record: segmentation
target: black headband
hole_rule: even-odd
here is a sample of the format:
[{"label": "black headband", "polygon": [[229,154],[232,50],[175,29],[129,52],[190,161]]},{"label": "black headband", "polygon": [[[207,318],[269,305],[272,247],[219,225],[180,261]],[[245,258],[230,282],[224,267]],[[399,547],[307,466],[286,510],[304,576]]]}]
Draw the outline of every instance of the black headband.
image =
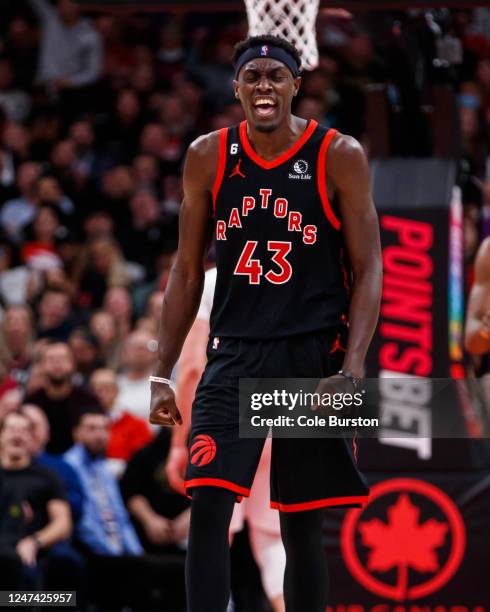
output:
[{"label": "black headband", "polygon": [[299,66],[297,61],[286,49],[269,44],[268,44],[248,48],[238,59],[235,65],[235,78],[237,78],[240,71],[244,64],[254,59],[267,58],[275,59],[283,63],[291,72],[294,78],[295,77],[299,76]]}]

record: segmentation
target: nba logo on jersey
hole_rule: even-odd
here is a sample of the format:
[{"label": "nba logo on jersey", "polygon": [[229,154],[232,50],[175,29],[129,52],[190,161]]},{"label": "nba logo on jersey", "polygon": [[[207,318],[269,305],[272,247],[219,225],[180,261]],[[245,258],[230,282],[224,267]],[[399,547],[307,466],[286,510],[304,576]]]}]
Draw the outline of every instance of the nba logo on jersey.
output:
[{"label": "nba logo on jersey", "polygon": [[216,336],[213,340],[212,348],[213,350],[217,350],[219,346],[220,339],[217,337]]},{"label": "nba logo on jersey", "polygon": [[268,56],[269,51],[269,47],[267,45],[263,45],[261,48],[260,55],[263,56]]}]

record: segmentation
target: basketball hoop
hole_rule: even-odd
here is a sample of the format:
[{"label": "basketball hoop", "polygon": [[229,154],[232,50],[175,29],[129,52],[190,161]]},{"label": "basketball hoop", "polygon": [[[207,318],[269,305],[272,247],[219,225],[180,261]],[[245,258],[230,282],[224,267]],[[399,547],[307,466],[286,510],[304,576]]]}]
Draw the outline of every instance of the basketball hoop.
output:
[{"label": "basketball hoop", "polygon": [[311,70],[317,67],[319,59],[316,38],[315,25],[319,7],[319,0],[245,0],[249,27],[249,36],[272,34],[285,38],[295,46],[301,55],[303,69]]}]

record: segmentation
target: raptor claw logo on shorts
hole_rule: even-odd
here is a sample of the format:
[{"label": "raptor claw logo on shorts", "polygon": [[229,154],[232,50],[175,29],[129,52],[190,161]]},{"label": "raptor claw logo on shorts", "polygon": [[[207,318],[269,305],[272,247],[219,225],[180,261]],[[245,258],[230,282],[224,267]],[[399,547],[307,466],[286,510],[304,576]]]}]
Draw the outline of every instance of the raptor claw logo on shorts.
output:
[{"label": "raptor claw logo on shorts", "polygon": [[260,55],[263,56],[268,56],[269,52],[269,47],[267,45],[263,45],[261,48]]},{"label": "raptor claw logo on shorts", "polygon": [[462,560],[466,544],[466,532],[460,512],[456,505],[441,489],[425,481],[409,478],[398,478],[380,482],[372,487],[368,504],[361,510],[348,510],[343,523],[341,537],[342,554],[349,571],[364,588],[379,596],[401,602],[412,600],[427,596],[440,589],[453,578]]},{"label": "raptor claw logo on shorts", "polygon": [[195,437],[190,448],[190,460],[192,465],[196,465],[198,467],[202,467],[210,463],[215,458],[217,446],[214,440],[211,436],[204,434],[200,434]]}]

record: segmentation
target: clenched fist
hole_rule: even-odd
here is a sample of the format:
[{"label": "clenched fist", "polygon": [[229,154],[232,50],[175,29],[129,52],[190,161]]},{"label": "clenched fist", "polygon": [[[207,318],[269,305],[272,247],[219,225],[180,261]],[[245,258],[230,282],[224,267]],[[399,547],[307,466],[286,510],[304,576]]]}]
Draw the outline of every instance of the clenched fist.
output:
[{"label": "clenched fist", "polygon": [[172,426],[176,424],[181,425],[183,421],[176,404],[174,391],[166,383],[159,383],[151,382],[151,396],[150,415],[149,420],[151,424],[168,426]]}]

